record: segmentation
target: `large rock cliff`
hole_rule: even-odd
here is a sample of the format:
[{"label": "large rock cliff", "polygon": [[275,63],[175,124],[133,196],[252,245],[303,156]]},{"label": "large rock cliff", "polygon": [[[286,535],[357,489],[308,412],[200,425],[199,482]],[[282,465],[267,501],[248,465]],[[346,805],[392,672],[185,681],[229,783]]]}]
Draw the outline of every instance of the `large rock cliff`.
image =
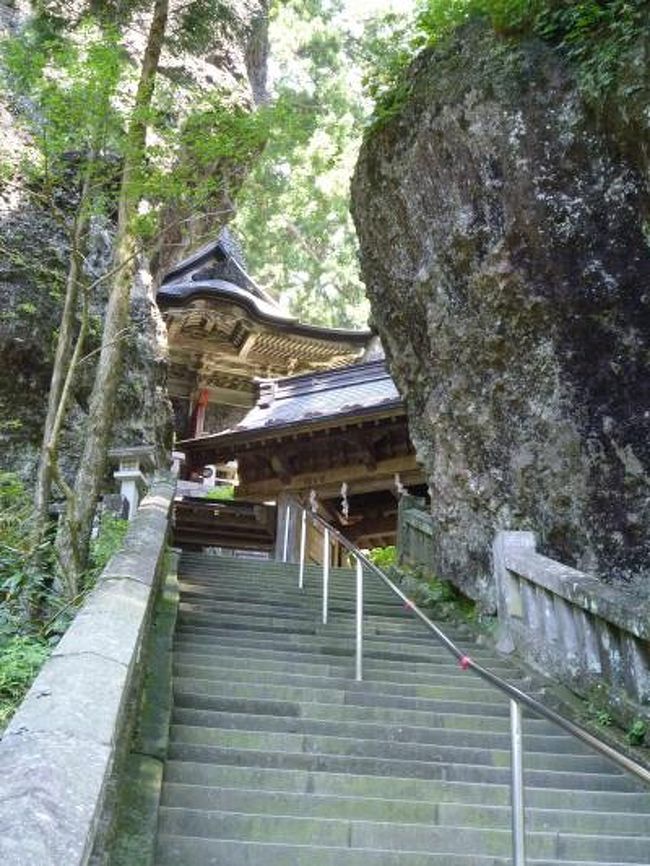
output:
[{"label": "large rock cliff", "polygon": [[363,272],[376,324],[388,353],[391,369],[407,403],[412,437],[429,478],[436,535],[434,569],[491,606],[490,545],[498,528],[537,530],[547,554],[612,580],[641,581],[650,569],[650,276],[648,166],[649,89],[646,74],[647,46],[640,45],[631,56],[625,88],[601,118],[585,103],[570,70],[554,50],[535,40],[514,45],[498,37],[487,25],[476,24],[417,59],[411,70],[411,94],[394,117],[366,137],[353,182],[353,212],[360,240]]},{"label": "large rock cliff", "polygon": [[[33,477],[40,444],[68,251],[66,237],[56,219],[26,189],[4,180],[12,174],[9,168],[0,179],[0,347],[3,374],[0,378],[0,469],[18,471],[26,480]],[[169,211],[158,246],[147,260],[143,258],[132,293],[131,330],[125,341],[125,359],[114,427],[114,444],[151,444],[161,453],[170,445],[171,411],[166,395],[166,334],[155,301],[156,288],[164,271],[196,244],[215,236],[234,214],[233,198],[250,165],[232,159],[209,166],[216,191],[207,214],[184,213],[180,204]],[[161,61],[160,80],[176,86],[178,123],[183,123],[184,93],[213,88],[247,111],[265,99],[268,0],[237,0],[229,5],[224,21],[197,53],[166,51]],[[72,473],[80,445],[99,336],[99,325],[107,290],[100,285],[94,293],[94,334],[88,342],[89,357],[76,384],[70,423],[66,432],[60,461],[67,476]],[[5,168],[18,166],[31,143],[16,121],[17,112],[26,108],[9,93],[0,95],[0,160]],[[89,282],[95,281],[110,269],[114,225],[106,219],[94,221],[85,271]],[[124,24],[123,45],[136,65],[142,52],[148,23],[146,10]],[[0,36],[15,32],[32,12],[26,0],[0,3]],[[50,6],[71,25],[93,6],[93,0]],[[62,194],[74,208],[75,189],[65,189]],[[189,5],[176,3],[172,10]]]}]

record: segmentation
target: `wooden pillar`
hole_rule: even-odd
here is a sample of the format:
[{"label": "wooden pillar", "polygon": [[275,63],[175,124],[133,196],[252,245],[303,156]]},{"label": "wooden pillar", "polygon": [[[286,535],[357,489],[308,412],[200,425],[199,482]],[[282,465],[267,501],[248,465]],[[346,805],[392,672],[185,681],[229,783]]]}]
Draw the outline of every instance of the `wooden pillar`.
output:
[{"label": "wooden pillar", "polygon": [[190,438],[201,436],[204,431],[206,408],[209,401],[209,393],[207,389],[202,389],[198,392],[198,396],[191,414],[190,425]]},{"label": "wooden pillar", "polygon": [[[283,562],[285,542],[285,536],[287,543],[287,555],[286,562],[298,562],[300,543],[301,513],[300,504],[292,494],[281,492],[277,498],[277,513],[275,559]],[[285,526],[288,530],[285,535]]]}]

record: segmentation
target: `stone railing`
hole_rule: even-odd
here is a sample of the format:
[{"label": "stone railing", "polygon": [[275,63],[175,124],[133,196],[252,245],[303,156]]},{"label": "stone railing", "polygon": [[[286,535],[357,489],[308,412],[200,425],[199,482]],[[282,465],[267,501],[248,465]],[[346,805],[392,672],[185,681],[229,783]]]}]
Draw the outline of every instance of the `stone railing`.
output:
[{"label": "stone railing", "polygon": [[170,476],[157,476],[130,525],[122,547],[107,565],[95,587],[31,687],[4,734],[0,747],[0,862],[5,866],[82,866],[90,857],[118,747],[128,735],[128,708],[140,678],[142,648],[149,623],[165,549],[170,509],[174,493],[174,479]]},{"label": "stone railing", "polygon": [[434,561],[433,550],[434,525],[431,515],[426,509],[424,500],[407,494],[401,497],[399,505],[397,547],[402,562],[411,565],[427,565]]},{"label": "stone railing", "polygon": [[607,704],[622,721],[627,723],[640,716],[650,719],[650,603],[636,600],[625,593],[575,569],[563,565],[538,553],[534,532],[503,532],[497,533],[493,550],[499,620],[502,634],[500,647],[505,651],[516,649],[522,657],[585,697],[593,695],[595,689],[604,690]]}]

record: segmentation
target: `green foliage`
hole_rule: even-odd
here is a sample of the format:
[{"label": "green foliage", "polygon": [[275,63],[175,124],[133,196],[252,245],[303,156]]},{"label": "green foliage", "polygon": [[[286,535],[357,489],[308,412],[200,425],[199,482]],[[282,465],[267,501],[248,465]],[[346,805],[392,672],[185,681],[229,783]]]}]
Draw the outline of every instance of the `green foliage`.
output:
[{"label": "green foliage", "polygon": [[530,20],[531,29],[538,36],[551,43],[564,53],[576,69],[579,82],[586,95],[593,100],[600,100],[616,82],[622,67],[622,61],[629,47],[638,39],[650,37],[650,2],[646,0],[610,0],[606,3],[595,0],[584,0],[574,3],[548,1],[540,4],[538,14]]},{"label": "green foliage", "polygon": [[97,536],[91,540],[89,563],[89,571],[85,582],[86,586],[93,582],[95,577],[100,573],[113,555],[120,548],[128,528],[129,521],[105,512],[102,516]]},{"label": "green foliage", "polygon": [[70,604],[63,606],[52,590],[53,556],[51,540],[47,539],[39,548],[33,549],[30,534],[31,503],[19,478],[11,473],[0,473],[0,728],[6,723],[20,701],[47,655],[52,644],[56,642],[104,565],[121,544],[128,522],[105,514],[98,537],[92,542],[90,567],[84,579],[84,592]]},{"label": "green foliage", "polygon": [[179,17],[174,24],[168,42],[175,52],[189,51],[196,53],[203,53],[218,41],[228,36],[228,31],[236,25],[237,17],[230,4],[222,0],[195,0],[181,8]]},{"label": "green foliage", "polygon": [[25,303],[18,304],[16,308],[17,312],[22,315],[31,317],[37,313],[37,309],[36,305],[30,302],[23,302]]},{"label": "green foliage", "polygon": [[25,635],[19,635],[3,640],[0,634],[0,730],[6,725],[46,658],[50,649],[47,643],[41,639]]},{"label": "green foliage", "polygon": [[389,575],[400,583],[401,587],[416,604],[436,620],[471,623],[475,626],[483,628],[485,624],[481,620],[477,605],[470,599],[465,596],[449,582],[431,574],[421,567],[412,568],[405,566],[398,566],[392,565],[389,570]]},{"label": "green foliage", "polygon": [[206,500],[219,501],[229,501],[234,499],[235,489],[233,485],[217,485],[205,495]]},{"label": "green foliage", "polygon": [[593,718],[596,723],[597,724],[602,727],[607,727],[611,726],[613,722],[613,718],[610,712],[604,709],[599,709],[593,708]]},{"label": "green foliage", "polygon": [[250,271],[295,314],[304,321],[343,327],[364,326],[368,310],[358,272],[356,237],[349,213],[349,179],[354,165],[367,110],[362,98],[360,82],[354,70],[356,48],[350,36],[342,27],[339,17],[341,2],[291,0],[275,6],[271,30],[276,75],[266,148],[237,198],[239,212],[234,224],[237,233],[244,239]]},{"label": "green foliage", "polygon": [[627,739],[630,745],[637,746],[643,745],[648,729],[647,723],[642,719],[636,719],[631,725],[627,732]]},{"label": "green foliage", "polygon": [[[63,29],[52,25],[52,16],[36,16],[24,29],[0,42],[0,71],[5,84],[17,100],[18,115],[33,145],[18,170],[28,187],[67,216],[74,211],[75,195],[85,177],[91,176],[90,194],[81,205],[94,213],[113,216],[119,174],[130,145],[126,132],[132,117],[134,71],[120,41],[120,34],[104,16],[94,19],[88,16]],[[157,244],[161,213],[179,208],[184,214],[208,212],[215,201],[222,203],[231,176],[259,152],[267,138],[272,108],[251,112],[242,93],[227,93],[220,89],[193,87],[185,82],[181,92],[177,81],[159,78],[152,106],[138,119],[148,127],[147,148],[129,178],[128,194],[141,205],[133,227],[142,242]],[[178,9],[170,44],[174,50],[184,50],[205,38],[216,39],[210,23],[219,19],[224,27],[232,25],[233,15],[226,4],[212,0],[196,0]],[[201,20],[204,36],[193,26]]]},{"label": "green foliage", "polygon": [[243,103],[240,94],[230,94],[221,90],[189,92],[185,118],[175,117],[169,101],[173,99],[173,92],[160,90],[153,119],[158,140],[148,148],[147,159],[136,182],[139,186],[139,194],[147,200],[149,208],[138,217],[140,235],[147,239],[157,236],[158,216],[165,207],[181,207],[183,213],[201,213],[209,211],[213,202],[221,205],[230,180],[260,153],[266,140],[274,109],[268,106],[252,113]]},{"label": "green foliage", "polygon": [[0,633],[12,630],[14,622],[24,618],[28,609],[34,605],[42,594],[47,577],[41,565],[49,560],[48,544],[35,551],[32,547],[30,533],[31,503],[19,478],[14,473],[0,472]]},{"label": "green foliage", "polygon": [[42,634],[33,634],[34,627],[29,612],[42,598],[46,577],[41,564],[47,559],[47,550],[34,551],[30,544],[29,525],[31,506],[21,481],[14,473],[0,472],[0,731],[5,725],[23,696],[48,653],[48,642]]},{"label": "green foliage", "polygon": [[123,119],[115,106],[118,87],[123,84],[128,67],[116,32],[99,28],[91,19],[84,19],[72,33],[53,32],[44,26],[44,19],[36,17],[19,34],[5,38],[0,44],[1,70],[5,85],[21,103],[19,117],[36,148],[20,168],[31,184],[51,195],[57,186],[74,187],[85,173],[91,154],[99,166],[102,156],[120,151],[123,145]]},{"label": "green foliage", "polygon": [[487,19],[496,32],[507,38],[535,35],[549,43],[567,58],[575,70],[578,81],[587,98],[596,101],[602,99],[617,80],[625,52],[634,41],[650,35],[650,2],[646,0],[581,0],[574,2],[567,0],[420,0],[415,16],[410,19],[386,16],[369,31],[365,44],[366,80],[367,93],[375,100],[374,125],[380,124],[397,112],[408,96],[409,82],[405,71],[420,47],[439,44],[475,17]]},{"label": "green foliage", "polygon": [[397,562],[397,552],[396,547],[391,545],[386,547],[372,549],[369,551],[368,558],[381,569],[386,569],[392,566],[395,566]]}]

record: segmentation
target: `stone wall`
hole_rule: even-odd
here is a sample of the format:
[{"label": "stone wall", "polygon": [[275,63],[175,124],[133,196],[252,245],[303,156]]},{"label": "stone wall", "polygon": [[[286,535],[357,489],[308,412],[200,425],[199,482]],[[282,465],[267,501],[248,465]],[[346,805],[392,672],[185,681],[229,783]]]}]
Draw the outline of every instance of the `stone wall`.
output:
[{"label": "stone wall", "polygon": [[122,549],[110,560],[95,587],[31,687],[4,734],[0,746],[0,862],[5,866],[75,866],[87,863],[91,853],[115,756],[126,733],[127,712],[139,674],[143,646],[160,577],[175,486],[171,476],[158,476],[129,527]]}]

